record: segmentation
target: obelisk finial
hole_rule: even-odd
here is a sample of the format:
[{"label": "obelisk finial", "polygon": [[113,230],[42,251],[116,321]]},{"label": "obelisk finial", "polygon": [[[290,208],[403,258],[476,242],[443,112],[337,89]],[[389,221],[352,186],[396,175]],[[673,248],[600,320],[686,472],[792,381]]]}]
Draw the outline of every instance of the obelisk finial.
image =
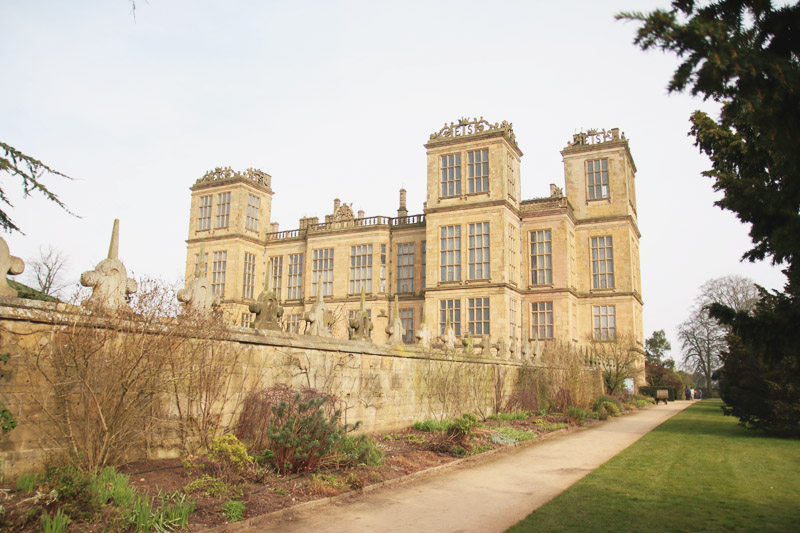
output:
[{"label": "obelisk finial", "polygon": [[108,255],[108,259],[118,259],[119,253],[119,219],[115,219],[113,225],[111,240]]}]

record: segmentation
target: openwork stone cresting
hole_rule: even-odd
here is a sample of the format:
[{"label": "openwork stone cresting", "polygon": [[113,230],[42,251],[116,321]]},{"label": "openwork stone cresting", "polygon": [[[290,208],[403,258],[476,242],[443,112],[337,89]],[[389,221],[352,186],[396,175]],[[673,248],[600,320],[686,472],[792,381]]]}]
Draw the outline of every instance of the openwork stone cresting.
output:
[{"label": "openwork stone cresting", "polygon": [[516,145],[515,135],[512,128],[512,123],[505,121],[498,123],[491,124],[482,117],[478,119],[461,118],[457,123],[452,122],[448,125],[446,124],[437,132],[430,134],[430,141],[433,142],[474,135],[488,131],[498,130],[503,132],[505,137],[513,144]]},{"label": "openwork stone cresting", "polygon": [[205,173],[202,178],[198,179],[196,183],[210,182],[214,181],[241,178],[251,180],[262,186],[269,188],[271,179],[270,175],[260,170],[252,168],[248,168],[243,172],[236,171],[229,167],[218,167]]},{"label": "openwork stone cresting", "polygon": [[613,128],[607,131],[604,128],[603,130],[591,129],[585,132],[581,132],[573,135],[573,141],[567,143],[567,146],[572,146],[595,145],[614,141],[625,140],[624,132],[620,134],[619,128]]}]

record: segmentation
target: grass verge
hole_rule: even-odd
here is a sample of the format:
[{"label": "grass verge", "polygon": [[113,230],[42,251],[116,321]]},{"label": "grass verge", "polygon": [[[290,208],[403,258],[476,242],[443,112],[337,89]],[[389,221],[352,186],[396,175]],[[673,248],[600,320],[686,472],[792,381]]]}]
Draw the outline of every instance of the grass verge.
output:
[{"label": "grass verge", "polygon": [[800,441],[774,438],[738,427],[736,419],[722,416],[720,400],[707,400],[695,404],[662,424],[585,478],[508,530],[513,533],[536,531],[683,531],[695,533],[699,531],[796,531],[800,520]]}]

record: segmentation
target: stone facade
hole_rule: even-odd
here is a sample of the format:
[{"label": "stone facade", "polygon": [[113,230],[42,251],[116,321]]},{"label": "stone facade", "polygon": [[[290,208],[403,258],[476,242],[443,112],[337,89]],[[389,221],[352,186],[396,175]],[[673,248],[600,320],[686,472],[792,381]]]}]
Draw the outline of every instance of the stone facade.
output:
[{"label": "stone facade", "polygon": [[588,346],[594,339],[625,338],[643,348],[642,306],[634,164],[626,137],[617,129],[578,133],[562,151],[565,176],[564,189],[551,184],[548,198],[521,199],[521,154],[510,122],[492,124],[480,118],[449,123],[427,141],[427,199],[422,214],[409,216],[402,189],[397,217],[364,215],[336,198],[332,212],[320,223],[317,217],[300,219],[298,230],[280,231],[277,223],[270,223],[271,177],[259,171],[236,172],[217,169],[193,185],[186,267],[187,279],[195,272],[201,246],[207,255],[206,275],[236,324],[250,324],[249,304],[261,293],[267,261],[272,260],[274,291],[284,309],[283,329],[304,332],[304,315],[316,300],[317,280],[322,278],[325,299],[334,319],[333,336],[347,339],[349,321],[358,309],[361,287],[366,291],[366,306],[374,324],[373,341],[386,343],[392,303],[396,295],[407,342],[412,344],[424,318],[432,335],[443,335],[446,321],[451,322],[457,336],[486,336],[510,346],[558,340],[576,347]]}]

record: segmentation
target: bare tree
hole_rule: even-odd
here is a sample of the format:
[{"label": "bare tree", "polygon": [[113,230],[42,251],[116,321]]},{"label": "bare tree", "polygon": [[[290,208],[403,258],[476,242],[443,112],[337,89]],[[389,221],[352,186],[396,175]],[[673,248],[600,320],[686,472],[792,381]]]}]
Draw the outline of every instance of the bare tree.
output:
[{"label": "bare tree", "polygon": [[63,277],[69,261],[68,257],[65,252],[53,248],[49,244],[46,248],[40,247],[38,257],[29,259],[27,263],[30,268],[30,275],[31,281],[35,288],[45,294],[52,296],[57,296],[60,290],[68,284],[63,282]]},{"label": "bare tree", "polygon": [[644,371],[645,356],[643,352],[629,336],[618,336],[614,339],[606,341],[592,340],[591,348],[593,357],[601,366],[607,394],[612,395],[619,395],[623,392],[625,379],[632,378]]},{"label": "bare tree", "polygon": [[689,318],[678,326],[678,336],[682,345],[684,366],[699,374],[704,380],[704,397],[710,397],[713,373],[722,365],[721,354],[727,348],[726,337],[728,330],[715,319],[709,316],[707,306],[713,303],[720,303],[738,311],[752,311],[760,296],[759,290],[752,280],[741,276],[731,275],[707,281],[702,285]]}]

